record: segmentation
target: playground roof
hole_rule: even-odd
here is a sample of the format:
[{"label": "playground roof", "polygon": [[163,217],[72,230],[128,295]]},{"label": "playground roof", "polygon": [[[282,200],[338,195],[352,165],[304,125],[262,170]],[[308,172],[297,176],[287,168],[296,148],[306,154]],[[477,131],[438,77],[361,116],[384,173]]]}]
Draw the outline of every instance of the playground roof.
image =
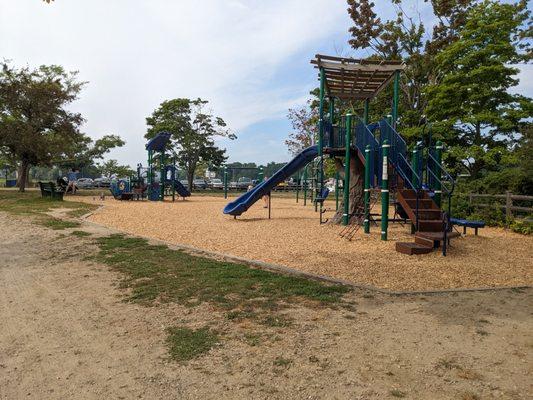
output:
[{"label": "playground roof", "polygon": [[146,145],[146,150],[160,152],[163,150],[170,139],[171,135],[169,132],[162,131],[157,134],[154,138],[150,139],[148,143]]},{"label": "playground roof", "polygon": [[373,60],[368,60],[338,57],[317,54],[311,62],[318,69],[323,68],[324,72],[326,92],[329,97],[335,97],[348,100],[353,99],[370,99],[376,96],[387,84],[394,76],[395,71],[401,71],[405,68],[405,64],[401,61]]}]

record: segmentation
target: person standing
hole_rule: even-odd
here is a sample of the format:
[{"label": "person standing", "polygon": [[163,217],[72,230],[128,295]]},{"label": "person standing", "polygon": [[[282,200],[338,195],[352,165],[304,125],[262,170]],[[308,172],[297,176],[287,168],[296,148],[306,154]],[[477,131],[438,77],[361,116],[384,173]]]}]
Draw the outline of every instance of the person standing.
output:
[{"label": "person standing", "polygon": [[[268,192],[268,193],[262,196],[263,202],[264,203],[263,208],[268,208],[268,206],[270,198],[270,192]],[[266,175],[264,178],[264,181],[268,180],[268,178]]]},{"label": "person standing", "polygon": [[70,172],[67,175],[68,180],[68,184],[66,192],[67,192],[67,194],[70,187],[72,191],[72,195],[76,193],[76,185],[78,173],[73,167]]}]

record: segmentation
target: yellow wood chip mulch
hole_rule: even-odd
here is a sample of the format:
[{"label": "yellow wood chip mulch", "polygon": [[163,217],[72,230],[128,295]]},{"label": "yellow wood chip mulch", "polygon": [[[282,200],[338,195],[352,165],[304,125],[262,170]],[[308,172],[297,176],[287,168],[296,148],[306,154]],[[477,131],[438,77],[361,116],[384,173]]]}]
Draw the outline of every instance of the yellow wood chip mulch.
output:
[{"label": "yellow wood chip mulch", "polygon": [[[479,236],[474,236],[473,231],[465,237],[453,239],[447,258],[438,251],[428,255],[410,256],[397,253],[394,248],[397,240],[412,241],[408,226],[390,224],[389,241],[385,242],[379,239],[379,227],[373,225],[371,235],[366,235],[359,231],[351,242],[338,236],[342,226],[319,225],[318,216],[310,203],[305,207],[293,199],[272,197],[272,220],[267,220],[267,211],[259,201],[244,214],[236,219],[221,212],[227,201],[220,197],[193,196],[186,201],[166,202],[122,202],[107,198],[103,203],[104,207],[89,218],[89,220],[133,234],[149,237],[176,244],[184,244],[211,251],[282,265],[300,270],[391,290],[421,290],[455,288],[533,285],[533,238],[494,228],[481,228]],[[91,198],[76,197],[76,201],[102,202]]]}]

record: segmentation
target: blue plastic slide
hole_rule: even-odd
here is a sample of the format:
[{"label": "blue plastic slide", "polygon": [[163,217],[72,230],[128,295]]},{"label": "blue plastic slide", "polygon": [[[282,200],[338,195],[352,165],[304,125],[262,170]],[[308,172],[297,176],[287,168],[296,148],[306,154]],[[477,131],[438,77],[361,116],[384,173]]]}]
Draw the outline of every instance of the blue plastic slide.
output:
[{"label": "blue plastic slide", "polygon": [[304,167],[310,162],[318,156],[318,148],[316,145],[306,148],[301,152],[292,160],[267,180],[260,183],[252,189],[239,197],[239,198],[227,204],[223,211],[224,214],[228,214],[236,216],[240,215],[245,212],[258,200],[263,196],[267,194],[277,185],[288,178],[299,170]]},{"label": "blue plastic slide", "polygon": [[187,197],[191,196],[191,194],[183,184],[177,180],[174,181],[174,186],[176,193],[177,193],[182,197]]}]

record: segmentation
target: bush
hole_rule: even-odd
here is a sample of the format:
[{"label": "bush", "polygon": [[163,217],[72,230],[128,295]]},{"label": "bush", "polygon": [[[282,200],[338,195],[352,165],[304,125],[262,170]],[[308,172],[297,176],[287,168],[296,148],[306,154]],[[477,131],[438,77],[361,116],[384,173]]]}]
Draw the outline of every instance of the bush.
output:
[{"label": "bush", "polygon": [[514,232],[526,235],[530,235],[533,234],[533,222],[526,220],[514,220],[510,226],[511,230]]}]

